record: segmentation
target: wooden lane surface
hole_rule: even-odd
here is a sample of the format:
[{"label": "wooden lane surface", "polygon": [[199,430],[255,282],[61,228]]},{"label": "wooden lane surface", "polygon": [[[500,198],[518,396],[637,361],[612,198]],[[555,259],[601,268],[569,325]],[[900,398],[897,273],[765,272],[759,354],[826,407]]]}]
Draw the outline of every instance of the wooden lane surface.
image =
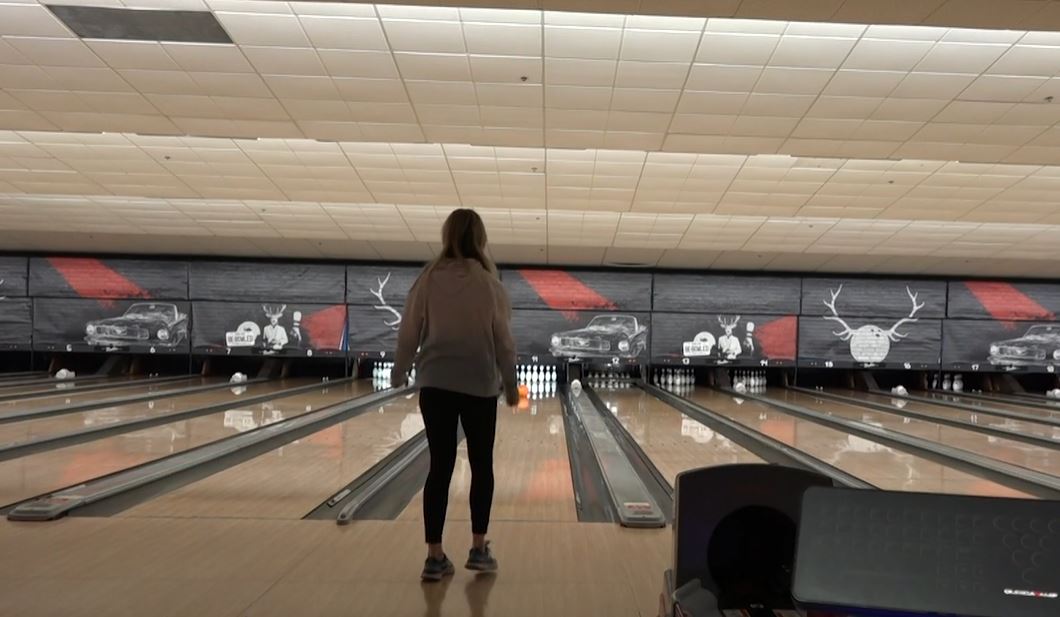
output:
[{"label": "wooden lane surface", "polygon": [[104,385],[117,386],[128,385],[148,378],[141,376],[110,376],[77,380],[61,380],[54,377],[50,377],[20,384],[0,382],[0,396],[27,394],[57,390],[69,393],[75,392],[79,389],[88,386],[94,386]]},{"label": "wooden lane surface", "polygon": [[[400,617],[424,615],[442,617],[575,615],[589,617],[654,617],[664,569],[670,565],[672,536],[670,529],[632,530],[608,524],[497,522],[490,531],[502,569],[494,576],[476,576],[459,567],[454,577],[439,585],[421,585],[418,578],[424,553],[418,522],[356,521],[345,528],[323,521],[216,519],[72,518],[50,523],[15,524],[0,520],[0,543],[19,558],[0,560],[0,615],[37,616],[46,615],[122,617],[208,615],[212,617],[285,617],[290,615]],[[447,545],[462,552],[467,540],[462,529],[447,532]]]},{"label": "wooden lane surface", "polygon": [[632,437],[672,486],[678,473],[689,469],[739,463],[763,463],[761,459],[746,449],[684,414],[644,391],[637,389],[596,389],[597,393],[613,412]]},{"label": "wooden lane surface", "polygon": [[121,516],[146,517],[227,517],[300,519],[421,430],[423,426],[415,395],[387,400],[376,408],[299,440],[137,506],[125,512]]},{"label": "wooden lane surface", "polygon": [[[577,514],[563,422],[563,410],[558,397],[531,401],[523,408],[498,407],[497,435],[494,452],[495,489],[491,521],[577,521]],[[458,457],[451,485],[447,520],[470,521],[469,498],[471,475],[465,440],[458,447]],[[399,516],[399,520],[422,520],[422,490]]]},{"label": "wooden lane surface", "polygon": [[967,429],[959,428],[856,406],[792,390],[782,390],[771,394],[779,399],[817,411],[882,427],[895,432],[933,441],[1048,474],[1060,476],[1060,452],[1014,440],[996,437]]},{"label": "wooden lane surface", "polygon": [[[984,426],[1021,433],[1054,440],[1060,445],[1060,427],[1054,427],[1033,422],[1002,417],[983,412],[971,411],[896,397],[889,397],[868,392],[848,390],[837,390],[835,394],[860,401],[892,406],[898,414],[904,409],[930,415],[936,417],[974,423]],[[1028,409],[1022,412],[1032,415],[1036,412]],[[979,404],[993,406],[980,400]]]},{"label": "wooden lane surface", "polygon": [[686,398],[843,470],[882,489],[981,495],[1031,497],[1026,494],[996,483],[860,437],[787,414],[766,404],[709,389],[697,388]]},{"label": "wooden lane surface", "polygon": [[54,395],[50,395],[27,399],[16,399],[4,401],[0,401],[0,415],[5,415],[9,413],[20,412],[62,406],[72,406],[112,398],[126,396],[134,396],[138,394],[161,393],[187,387],[202,385],[215,381],[196,376],[183,380],[151,384],[146,384],[139,388],[127,382],[116,383],[114,388],[109,388],[84,392],[78,392],[76,388],[68,389],[56,389]]},{"label": "wooden lane surface", "polygon": [[[163,396],[158,399],[125,404],[81,412],[74,412],[34,419],[29,419],[0,425],[0,444],[8,444],[63,434],[85,429],[114,424],[120,422],[181,412],[197,406],[216,403],[220,398],[227,397],[236,402],[240,398],[230,390],[221,389],[176,396]],[[245,396],[251,396],[275,390],[274,384],[264,383],[255,383],[246,385]]]},{"label": "wooden lane surface", "polygon": [[[1056,410],[1047,410],[1040,407],[1020,405],[1018,402],[993,398],[989,400],[971,397],[963,397],[958,394],[942,392],[925,391],[910,393],[914,395],[941,401],[949,401],[959,403],[971,407],[984,408],[983,411],[970,412],[976,413],[981,417],[989,413],[988,408],[1016,412],[1032,416],[1037,416],[1055,421],[1060,419],[1060,402],[1053,400],[1051,406],[1055,406]],[[942,407],[958,411],[960,409],[938,405],[932,405],[933,408]],[[1045,399],[1047,404],[1049,399]]]},{"label": "wooden lane surface", "polygon": [[[0,463],[0,505],[7,505],[89,480],[99,476],[160,458],[167,455],[221,439],[261,425],[296,416],[370,390],[370,385],[345,383],[293,395],[244,407],[228,388],[203,394],[210,397],[202,402],[231,401],[232,407],[226,411],[170,423],[55,450],[34,454]],[[265,389],[276,391],[296,385],[304,385],[304,381],[290,380],[265,384]]]}]

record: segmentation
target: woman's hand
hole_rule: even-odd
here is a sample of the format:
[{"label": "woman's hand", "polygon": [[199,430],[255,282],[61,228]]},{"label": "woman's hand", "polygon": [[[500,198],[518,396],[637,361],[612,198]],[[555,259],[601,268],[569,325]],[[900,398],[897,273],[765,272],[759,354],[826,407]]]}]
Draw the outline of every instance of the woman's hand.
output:
[{"label": "woman's hand", "polygon": [[504,394],[505,401],[508,406],[512,407],[516,407],[519,403],[520,399],[520,395],[518,389],[510,390],[506,388]]},{"label": "woman's hand", "polygon": [[390,380],[391,387],[395,388],[404,387],[408,382],[408,375],[403,372],[398,372],[397,367],[391,369]]}]

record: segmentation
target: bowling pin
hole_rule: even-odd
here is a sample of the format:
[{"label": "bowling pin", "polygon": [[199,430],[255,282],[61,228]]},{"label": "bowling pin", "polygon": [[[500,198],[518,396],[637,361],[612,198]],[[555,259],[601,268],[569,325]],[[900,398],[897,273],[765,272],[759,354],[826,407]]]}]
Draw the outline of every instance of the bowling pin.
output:
[{"label": "bowling pin", "polygon": [[942,389],[945,391],[950,391],[952,383],[950,375],[946,374],[943,380]]},{"label": "bowling pin", "polygon": [[952,387],[954,392],[963,392],[964,388],[963,378],[962,374],[956,374],[954,378],[952,383]]}]

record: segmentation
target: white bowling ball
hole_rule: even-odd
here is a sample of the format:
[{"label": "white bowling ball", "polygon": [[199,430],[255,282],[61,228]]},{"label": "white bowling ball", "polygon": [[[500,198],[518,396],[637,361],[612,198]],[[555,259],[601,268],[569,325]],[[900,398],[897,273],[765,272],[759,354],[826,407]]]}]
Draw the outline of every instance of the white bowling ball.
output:
[{"label": "white bowling ball", "polygon": [[895,388],[895,394],[902,396],[904,396],[908,394],[907,390],[904,386],[900,385]]},{"label": "white bowling ball", "polygon": [[570,387],[572,393],[576,396],[580,395],[582,391],[582,386],[580,380],[576,379],[571,382]]},{"label": "white bowling ball", "polygon": [[742,382],[737,382],[734,387],[734,390],[739,393],[745,393],[747,389],[746,385]]},{"label": "white bowling ball", "polygon": [[55,377],[60,380],[68,378],[69,372],[67,369],[60,369],[60,370],[56,372]]},{"label": "white bowling ball", "polygon": [[230,383],[242,383],[246,381],[246,376],[240,372],[237,372],[232,375],[230,379]]},{"label": "white bowling ball", "polygon": [[1055,388],[1057,389],[1052,390],[1053,398],[1055,398],[1060,399],[1060,388]]}]

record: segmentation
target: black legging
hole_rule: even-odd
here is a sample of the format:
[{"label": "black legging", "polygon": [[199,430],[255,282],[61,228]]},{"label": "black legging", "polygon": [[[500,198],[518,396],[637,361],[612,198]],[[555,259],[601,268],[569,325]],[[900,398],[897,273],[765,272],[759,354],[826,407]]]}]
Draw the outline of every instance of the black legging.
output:
[{"label": "black legging", "polygon": [[420,407],[424,420],[430,455],[430,468],[424,489],[423,506],[426,542],[433,544],[441,543],[448,502],[450,484],[456,461],[458,420],[464,431],[472,477],[470,492],[470,505],[473,534],[487,534],[494,489],[493,455],[496,427],[497,397],[479,397],[436,388],[422,388],[420,392]]}]

